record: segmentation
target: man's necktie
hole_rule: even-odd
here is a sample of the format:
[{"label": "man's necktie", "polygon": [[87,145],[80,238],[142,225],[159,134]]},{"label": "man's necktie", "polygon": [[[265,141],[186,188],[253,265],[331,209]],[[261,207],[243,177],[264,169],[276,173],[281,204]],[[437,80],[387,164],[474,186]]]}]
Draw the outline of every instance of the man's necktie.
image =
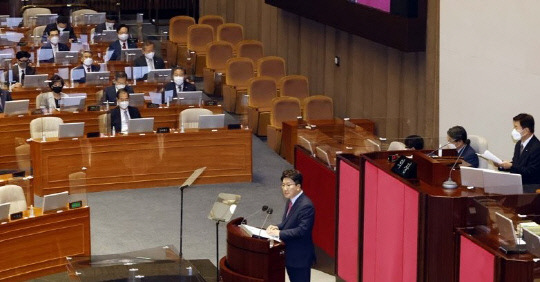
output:
[{"label": "man's necktie", "polygon": [[125,121],[129,120],[129,116],[127,110],[123,110],[125,119],[127,120]]},{"label": "man's necktie", "polygon": [[524,145],[522,144],[520,144],[520,156],[521,156],[524,150]]},{"label": "man's necktie", "polygon": [[126,43],[125,42],[121,43],[123,44],[122,47],[122,49],[127,49]]},{"label": "man's necktie", "polygon": [[288,205],[287,214],[286,212],[286,216],[287,218],[292,208],[292,201],[289,201]]},{"label": "man's necktie", "polygon": [[91,68],[89,67],[87,67],[87,72],[91,72]]},{"label": "man's necktie", "polygon": [[22,70],[21,73],[20,82],[22,83],[25,77],[25,70]]}]

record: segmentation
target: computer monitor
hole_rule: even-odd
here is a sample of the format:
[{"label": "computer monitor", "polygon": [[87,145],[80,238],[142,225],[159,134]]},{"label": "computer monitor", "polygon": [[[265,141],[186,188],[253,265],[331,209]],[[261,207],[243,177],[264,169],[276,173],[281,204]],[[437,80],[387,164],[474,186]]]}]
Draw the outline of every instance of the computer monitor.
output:
[{"label": "computer monitor", "polygon": [[37,74],[35,75],[25,75],[23,85],[24,88],[46,88],[49,86],[46,82],[47,78],[48,80],[48,75],[46,74]]},{"label": "computer monitor", "polygon": [[35,15],[36,19],[35,22],[35,26],[45,26],[52,23],[55,23],[58,16],[57,14],[37,14]]},{"label": "computer monitor", "polygon": [[69,96],[71,97],[67,97],[61,98],[60,103],[59,102],[61,111],[75,112],[80,111],[84,111],[85,106],[86,102],[86,97],[82,96]]},{"label": "computer monitor", "polygon": [[94,42],[99,43],[99,42],[106,43],[113,42],[117,40],[118,39],[118,35],[116,31],[117,30],[103,30],[100,34],[96,33],[94,36]]},{"label": "computer monitor", "polygon": [[2,203],[4,204],[0,204],[0,222],[3,222],[9,220],[10,203]]},{"label": "computer monitor", "polygon": [[121,50],[121,59],[122,61],[131,62],[135,60],[137,58],[141,56],[142,56],[143,52],[141,48],[129,48],[127,49]]},{"label": "computer monitor", "polygon": [[303,136],[298,136],[298,145],[302,146],[304,148],[309,151],[311,155],[314,155],[315,153],[312,143],[312,142]]},{"label": "computer monitor", "polygon": [[147,81],[150,82],[159,82],[166,83],[171,81],[171,69],[154,69],[156,70],[151,70],[148,72]]},{"label": "computer monitor", "polygon": [[491,193],[508,195],[513,194],[523,194],[522,178],[521,174],[517,174],[495,171],[485,170],[483,171],[484,185],[484,191],[487,193]]},{"label": "computer monitor", "polygon": [[64,192],[46,195],[43,197],[43,201],[42,208],[44,213],[51,211],[62,209],[67,209],[68,202],[69,200],[69,196],[68,191],[64,191]]},{"label": "computer monitor", "polygon": [[527,251],[532,254],[538,257],[540,257],[540,238],[539,234],[528,228],[524,228],[523,231],[523,239],[526,243]]},{"label": "computer monitor", "polygon": [[91,85],[105,85],[109,84],[110,78],[110,72],[108,71],[102,71],[98,72],[92,72],[86,73],[86,84]]},{"label": "computer monitor", "polygon": [[496,221],[499,231],[499,235],[501,239],[511,244],[522,245],[524,244],[523,240],[517,237],[515,228],[513,223],[512,220],[502,214],[498,212],[495,212],[496,216]]},{"label": "computer monitor", "polygon": [[61,138],[78,138],[84,136],[84,127],[85,123],[83,122],[77,122],[75,123],[67,123],[59,124],[59,130],[58,137]]},{"label": "computer monitor", "polygon": [[129,105],[133,107],[140,107],[144,106],[144,93],[132,93],[130,94],[129,95]]},{"label": "computer monitor", "polygon": [[26,100],[22,100],[6,101],[4,107],[4,115],[7,116],[19,115],[23,115],[28,113],[29,104],[29,100],[27,98]]},{"label": "computer monitor", "polygon": [[334,164],[332,162],[328,152],[324,146],[320,146],[316,147],[316,156],[324,162],[325,162],[328,167],[333,168],[334,166]]},{"label": "computer monitor", "polygon": [[483,169],[461,166],[460,169],[461,183],[463,186],[474,187],[484,187],[484,169]]},{"label": "computer monitor", "polygon": [[104,12],[100,12],[102,13],[95,13],[85,14],[81,15],[80,20],[81,18],[81,23],[87,25],[97,25],[105,22],[106,17],[106,13]]},{"label": "computer monitor", "polygon": [[128,133],[140,133],[153,132],[154,119],[152,116],[151,118],[147,118],[129,119],[128,124]]},{"label": "computer monitor", "polygon": [[78,63],[78,52],[76,51],[56,51],[54,60],[56,64],[63,64],[65,65],[70,64],[74,65]]},{"label": "computer monitor", "polygon": [[200,115],[199,117],[199,121],[198,126],[200,129],[211,128],[221,128],[225,127],[225,114],[217,114],[213,115]]},{"label": "computer monitor", "polygon": [[183,105],[200,105],[203,95],[202,91],[187,91],[185,92],[178,92],[176,98],[173,98],[173,101],[176,101],[176,104]]}]

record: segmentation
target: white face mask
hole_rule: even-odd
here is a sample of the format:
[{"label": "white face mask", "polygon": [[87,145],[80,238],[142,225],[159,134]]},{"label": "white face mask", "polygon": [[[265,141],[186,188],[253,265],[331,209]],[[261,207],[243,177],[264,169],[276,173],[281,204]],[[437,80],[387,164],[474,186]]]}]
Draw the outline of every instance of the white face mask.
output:
[{"label": "white face mask", "polygon": [[184,82],[184,77],[182,76],[174,76],[173,79],[176,85],[182,85]]},{"label": "white face mask", "polygon": [[521,140],[521,132],[517,131],[515,128],[513,129],[511,134],[514,141],[518,141]]},{"label": "white face mask", "polygon": [[129,101],[122,101],[118,103],[119,107],[122,109],[127,109],[129,105]]},{"label": "white face mask", "polygon": [[447,146],[448,149],[456,149],[456,147],[453,143],[449,143]]},{"label": "white face mask", "polygon": [[54,36],[50,38],[50,42],[55,45],[59,43],[59,38],[58,36]]},{"label": "white face mask", "polygon": [[115,84],[116,89],[122,89],[126,87],[126,85],[124,84]]},{"label": "white face mask", "polygon": [[85,60],[84,58],[83,64],[86,66],[91,66],[93,63],[93,59],[91,58],[86,58]]},{"label": "white face mask", "polygon": [[57,30],[58,29],[60,33],[64,31],[65,28],[60,28],[62,27],[57,26]]},{"label": "white face mask", "polygon": [[150,53],[145,53],[145,57],[149,59],[153,59],[154,58],[154,54],[156,53],[152,52],[148,52]]},{"label": "white face mask", "polygon": [[114,28],[114,23],[110,23],[106,22],[105,25],[106,23],[106,28],[109,30]]},{"label": "white face mask", "polygon": [[121,41],[126,41],[128,39],[129,35],[127,34],[119,34],[118,37]]}]

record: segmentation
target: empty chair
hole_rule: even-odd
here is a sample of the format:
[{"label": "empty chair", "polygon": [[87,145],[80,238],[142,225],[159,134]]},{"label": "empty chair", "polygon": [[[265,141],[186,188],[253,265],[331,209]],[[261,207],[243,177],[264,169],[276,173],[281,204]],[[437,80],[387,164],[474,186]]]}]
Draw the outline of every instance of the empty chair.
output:
[{"label": "empty chair", "polygon": [[47,26],[37,26],[33,29],[32,36],[33,40],[35,44],[39,44],[41,41],[43,33],[46,27]]},{"label": "empty chair", "polygon": [[277,97],[277,88],[275,80],[272,77],[255,77],[250,79],[248,85],[247,93],[249,97],[248,112],[248,124],[254,134],[261,136],[267,136],[267,127],[270,123],[270,111],[272,104],[272,100]]},{"label": "empty chair", "polygon": [[201,17],[200,17],[198,21],[199,24],[207,24],[213,27],[214,33],[214,40],[217,40],[217,30],[219,26],[225,23],[225,21],[223,17],[218,15],[206,15]]},{"label": "empty chair", "polygon": [[229,42],[235,46],[241,41],[244,40],[243,27],[242,25],[234,23],[225,23],[221,25],[220,25],[217,30],[217,40],[221,41],[225,41]]},{"label": "empty chair", "polygon": [[223,86],[223,109],[230,112],[241,113],[248,109],[243,109],[242,104],[242,96],[247,94],[247,88],[250,78],[254,77],[253,69],[254,69],[252,60],[248,58],[232,58],[227,61],[226,70],[227,77],[226,82]]},{"label": "empty chair", "polygon": [[58,117],[41,117],[34,119],[30,122],[30,130],[31,138],[36,139],[40,139],[43,135],[47,138],[58,138],[59,124],[63,124],[63,120]]},{"label": "empty chair", "polygon": [[98,116],[98,120],[99,130],[100,134],[103,135],[108,136],[110,132],[111,128],[111,125],[110,114],[106,113],[108,114],[102,114]]},{"label": "empty chair", "polygon": [[407,150],[406,145],[404,143],[397,141],[393,141],[389,144],[388,151],[406,150]]},{"label": "empty chair", "polygon": [[199,118],[200,115],[212,115],[213,113],[212,111],[207,109],[201,108],[192,108],[181,111],[179,117],[179,124],[181,128],[198,128]]},{"label": "empty chair", "polygon": [[189,54],[188,60],[191,61],[187,64],[191,67],[192,73],[193,71],[197,77],[202,77],[203,68],[205,67],[206,63],[206,47],[209,43],[213,41],[213,29],[210,25],[202,24],[195,24],[188,27],[187,47]]},{"label": "empty chair", "polygon": [[97,13],[97,11],[90,9],[81,9],[72,12],[73,23],[76,24],[83,24],[83,15],[88,14],[93,14]]},{"label": "empty chair", "polygon": [[10,203],[10,208],[9,212],[10,214],[19,212],[27,210],[27,204],[24,192],[21,186],[15,185],[5,185],[0,187],[0,204]]},{"label": "empty chair", "polygon": [[188,57],[187,46],[188,31],[188,27],[195,24],[194,18],[189,16],[176,16],[171,18],[169,24],[169,40],[166,47],[167,53],[167,61],[174,65],[174,64],[178,65],[185,66]]},{"label": "empty chair", "polygon": [[237,53],[237,57],[244,57],[249,58],[253,60],[253,62],[256,62],[263,57],[264,57],[264,50],[262,42],[261,42],[257,40],[243,40],[238,43],[236,47]]},{"label": "empty chair", "polygon": [[204,83],[204,92],[208,94],[221,94],[221,84],[223,80],[223,76],[219,77],[216,77],[216,74],[224,74],[227,60],[233,57],[233,50],[234,48],[231,43],[223,41],[216,41],[208,44],[207,47],[206,66],[203,71]]},{"label": "empty chair", "polygon": [[278,88],[279,96],[286,96],[295,97],[301,100],[301,101],[309,96],[309,85],[307,77],[300,75],[289,75],[281,78],[278,82]]},{"label": "empty chair", "polygon": [[313,95],[315,96],[308,97],[303,100],[303,118],[308,121],[321,120],[330,120],[334,119],[333,106],[333,102],[332,98],[322,95]]},{"label": "empty chair", "polygon": [[[487,139],[482,136],[476,135],[469,135],[468,138],[471,142],[470,141],[470,145],[477,153],[482,154],[487,150],[488,150],[488,144]],[[479,158],[479,168],[488,168],[488,164],[489,164],[487,160],[483,158]]]},{"label": "empty chair", "polygon": [[51,10],[47,8],[29,8],[24,10],[23,15],[23,25],[26,27],[31,27],[31,26],[35,25],[35,21],[33,18],[38,14],[51,14]]},{"label": "empty chair", "polygon": [[285,66],[285,61],[283,58],[274,56],[269,56],[261,58],[257,62],[257,76],[268,76],[274,78],[277,82],[282,77],[286,75]]},{"label": "empty chair", "polygon": [[267,127],[267,143],[269,147],[273,149],[276,153],[281,154],[281,139],[282,123],[285,121],[292,121],[297,120],[297,117],[301,115],[300,100],[294,97],[277,97],[272,100],[270,123]]},{"label": "empty chair", "polygon": [[30,149],[30,145],[28,144],[24,144],[17,146],[15,149],[16,158],[18,167],[19,170],[24,171],[25,171],[25,175],[30,175],[31,171],[31,164]]}]

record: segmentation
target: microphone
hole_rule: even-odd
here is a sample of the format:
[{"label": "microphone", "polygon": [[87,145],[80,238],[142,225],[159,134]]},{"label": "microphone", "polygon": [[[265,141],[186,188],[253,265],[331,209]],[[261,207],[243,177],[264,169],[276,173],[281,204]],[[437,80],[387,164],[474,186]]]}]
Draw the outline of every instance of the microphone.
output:
[{"label": "microphone", "polygon": [[[450,169],[448,181],[443,182],[443,188],[449,189],[453,189],[458,187],[457,183],[451,179],[451,174],[453,170],[457,164],[462,154],[465,150],[466,148],[464,147],[459,154],[451,169]],[[468,146],[470,145],[466,145],[464,146]]]},{"label": "microphone", "polygon": [[263,205],[261,209],[249,215],[242,220],[241,224],[245,224],[247,223],[247,219],[258,214],[259,213],[263,212],[261,211],[266,211],[268,210],[268,206],[267,205]]},{"label": "microphone", "polygon": [[269,216],[273,213],[273,209],[271,208],[270,208],[266,211],[267,215],[263,223],[260,228],[259,233],[258,237],[259,236],[260,238],[260,233],[262,232],[262,228],[263,228]]},{"label": "microphone", "polygon": [[427,154],[427,156],[430,156],[431,157],[433,153],[439,150],[448,145],[452,142],[454,142],[457,140],[451,140],[453,141],[449,141],[445,144],[441,146]]}]

